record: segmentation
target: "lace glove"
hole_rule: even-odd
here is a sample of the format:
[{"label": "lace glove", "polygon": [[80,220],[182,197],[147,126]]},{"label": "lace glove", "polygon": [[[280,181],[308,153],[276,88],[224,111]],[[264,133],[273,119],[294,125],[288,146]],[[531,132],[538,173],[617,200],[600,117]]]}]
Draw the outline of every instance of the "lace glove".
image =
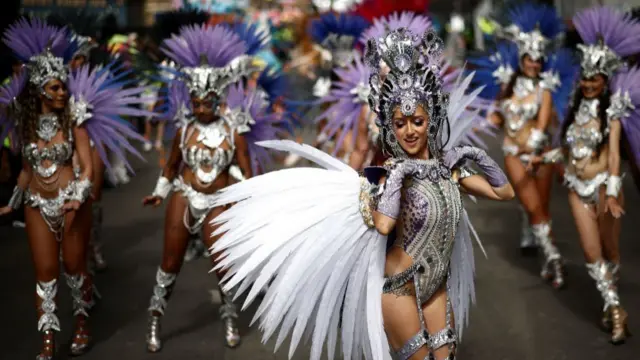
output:
[{"label": "lace glove", "polygon": [[492,158],[488,156],[484,150],[470,146],[461,146],[463,147],[458,147],[448,152],[444,155],[443,161],[446,166],[451,169],[457,168],[464,164],[467,161],[474,161],[484,173],[487,180],[492,187],[501,187],[508,183],[508,179],[500,167]]},{"label": "lace glove", "polygon": [[401,191],[404,179],[407,176],[413,175],[418,170],[416,164],[411,162],[398,162],[390,171],[385,183],[383,192],[379,201],[377,211],[382,214],[396,220],[400,212]]}]

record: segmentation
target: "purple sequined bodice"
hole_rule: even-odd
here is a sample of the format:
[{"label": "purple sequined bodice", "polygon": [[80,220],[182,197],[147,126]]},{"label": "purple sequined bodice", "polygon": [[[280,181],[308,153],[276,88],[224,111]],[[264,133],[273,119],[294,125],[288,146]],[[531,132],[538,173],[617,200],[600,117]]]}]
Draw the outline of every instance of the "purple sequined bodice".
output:
[{"label": "purple sequined bodice", "polygon": [[412,176],[405,178],[402,191],[401,210],[398,220],[396,241],[394,245],[403,248],[411,257],[415,263],[422,264],[425,270],[420,276],[421,299],[428,300],[447,278],[454,241],[463,208],[462,200],[457,183],[452,180],[450,171],[440,163],[434,160],[419,162],[420,171]]}]

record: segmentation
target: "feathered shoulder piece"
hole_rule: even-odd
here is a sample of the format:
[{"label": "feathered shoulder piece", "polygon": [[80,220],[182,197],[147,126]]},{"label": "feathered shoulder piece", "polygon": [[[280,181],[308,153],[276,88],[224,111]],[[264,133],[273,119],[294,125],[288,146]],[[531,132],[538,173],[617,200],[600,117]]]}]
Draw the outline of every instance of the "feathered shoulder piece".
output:
[{"label": "feathered shoulder piece", "polygon": [[597,74],[602,74],[610,78],[623,65],[622,58],[631,55],[640,53],[640,21],[633,18],[631,14],[626,14],[610,7],[593,7],[577,13],[573,18],[573,22],[584,43],[577,46],[581,53],[581,65],[583,77],[591,77]]},{"label": "feathered shoulder piece", "polygon": [[258,145],[258,142],[278,139],[286,127],[284,123],[285,119],[280,115],[269,110],[269,102],[265,100],[261,94],[254,90],[246,91],[242,84],[235,84],[230,87],[226,99],[227,110],[225,114],[226,120],[235,128],[237,132],[243,134],[248,143],[253,173],[257,174],[259,169],[264,169],[270,164],[272,160],[268,152],[265,148]]},{"label": "feathered shoulder piece", "polygon": [[22,18],[8,28],[3,37],[4,42],[13,52],[18,59],[27,65],[29,83],[39,88],[52,79],[58,79],[65,82],[67,75],[67,70],[64,64],[66,59],[64,57],[69,45],[67,30],[50,25],[38,18]]},{"label": "feathered shoulder piece", "polygon": [[70,74],[67,85],[70,92],[70,109],[76,125],[84,127],[95,145],[102,159],[109,168],[110,164],[105,150],[107,149],[126,161],[125,151],[128,151],[140,157],[139,153],[129,144],[129,139],[144,140],[128,122],[124,120],[122,116],[153,116],[156,114],[138,108],[150,100],[140,96],[146,91],[144,87],[125,88],[127,72],[114,73],[114,64],[91,70],[89,66],[85,65],[77,71]]},{"label": "feathered shoulder piece", "polygon": [[361,16],[344,14],[327,13],[322,15],[311,23],[310,34],[314,42],[330,52],[333,63],[339,66],[345,66],[353,60],[353,56],[357,42],[365,29],[369,26],[369,22]]},{"label": "feathered shoulder piece", "polygon": [[175,34],[163,42],[161,50],[172,60],[176,62],[190,92],[196,96],[203,97],[213,92],[221,94],[227,86],[239,80],[248,73],[253,71],[251,67],[251,59],[242,56],[247,52],[247,47],[240,37],[225,25],[210,26],[202,25],[183,26],[179,34]]},{"label": "feathered shoulder piece", "polygon": [[611,96],[610,105],[606,112],[609,120],[621,120],[625,135],[631,147],[635,159],[640,163],[640,68],[636,65],[635,67],[621,71],[614,77],[610,83],[610,89],[613,95]]},{"label": "feathered shoulder piece", "polygon": [[503,26],[497,29],[496,34],[499,38],[503,38],[512,41],[517,45],[519,57],[529,55],[533,60],[544,59],[549,48],[553,45],[559,45],[559,40],[562,40],[564,33],[564,23],[557,13],[554,7],[541,4],[529,3],[521,3],[508,8],[503,20]]},{"label": "feathered shoulder piece", "polygon": [[383,37],[387,32],[396,30],[402,27],[409,29],[413,34],[423,34],[430,28],[432,24],[430,20],[427,16],[411,12],[403,12],[401,13],[395,13],[382,17],[374,19],[373,24],[364,32],[360,38],[361,43],[365,44],[370,39],[378,39]]}]

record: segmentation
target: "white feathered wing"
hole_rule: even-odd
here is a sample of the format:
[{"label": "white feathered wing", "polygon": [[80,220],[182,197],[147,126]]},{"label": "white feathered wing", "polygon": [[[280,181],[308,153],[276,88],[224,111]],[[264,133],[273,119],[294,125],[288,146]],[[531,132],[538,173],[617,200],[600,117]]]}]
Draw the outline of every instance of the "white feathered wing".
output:
[{"label": "white feathered wing", "polygon": [[229,269],[223,287],[229,291],[239,285],[237,296],[249,290],[243,309],[248,306],[268,283],[272,280],[253,320],[259,320],[264,343],[278,331],[276,350],[291,334],[290,358],[303,337],[312,339],[310,360],[320,359],[325,342],[330,360],[334,357],[338,336],[340,336],[343,359],[390,359],[389,349],[383,327],[381,305],[386,245],[386,237],[366,226],[360,213],[359,202],[361,179],[356,171],[329,155],[309,146],[289,141],[264,141],[261,146],[296,154],[318,164],[323,168],[296,168],[276,171],[255,177],[222,190],[216,197],[215,206],[237,203],[218,217],[214,222],[221,225],[215,234],[224,234],[211,249],[214,253],[222,252],[222,258],[217,267]]}]

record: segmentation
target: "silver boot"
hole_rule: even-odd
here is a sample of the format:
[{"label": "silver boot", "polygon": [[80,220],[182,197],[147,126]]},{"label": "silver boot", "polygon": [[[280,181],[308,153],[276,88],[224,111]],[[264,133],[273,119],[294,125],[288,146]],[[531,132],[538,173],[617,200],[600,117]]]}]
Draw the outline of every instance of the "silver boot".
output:
[{"label": "silver boot", "polygon": [[532,227],[530,223],[528,215],[522,206],[520,206],[521,220],[521,230],[520,247],[522,255],[533,255],[537,252],[538,246],[537,240],[533,233]]},{"label": "silver boot", "polygon": [[564,270],[561,256],[551,237],[551,228],[550,223],[540,223],[532,226],[532,230],[537,242],[543,251],[544,257],[544,262],[541,272],[541,276],[545,279],[551,282],[554,288],[559,289],[563,287],[565,283],[564,278]]},{"label": "silver boot", "polygon": [[226,345],[230,348],[234,348],[240,345],[241,340],[237,324],[238,314],[236,305],[233,302],[233,292],[226,292],[220,287],[220,292],[222,300],[222,304],[220,307],[220,313],[223,323],[225,331],[225,339]]},{"label": "silver boot", "polygon": [[57,279],[54,279],[48,282],[37,282],[36,287],[36,292],[41,301],[39,308],[38,330],[43,333],[43,347],[40,353],[37,355],[36,360],[53,360],[55,353],[54,335],[56,331],[60,331],[60,321],[55,313],[57,308],[56,304],[57,286]]},{"label": "silver boot", "polygon": [[602,261],[598,261],[591,264],[586,264],[589,274],[596,283],[596,287],[600,293],[604,303],[603,311],[601,321],[601,325],[603,329],[611,334],[611,343],[616,344],[623,343],[629,335],[627,324],[627,314],[621,305],[613,273],[612,273],[610,264]]},{"label": "silver boot", "polygon": [[91,284],[86,283],[87,277],[82,274],[71,275],[65,274],[67,284],[71,290],[72,306],[74,311],[73,315],[77,317],[85,317],[84,321],[79,320],[70,347],[70,356],[80,356],[84,354],[89,350],[91,338],[88,334],[85,321],[89,317],[88,313],[91,307],[92,299],[91,292],[93,288]]},{"label": "silver boot", "polygon": [[176,280],[177,274],[174,274],[165,272],[160,268],[158,268],[156,276],[156,281],[148,310],[149,311],[148,326],[146,337],[147,349],[150,352],[159,352],[162,348],[162,342],[160,336],[161,324],[160,320],[167,306],[167,303]]},{"label": "silver boot", "polygon": [[95,267],[97,271],[104,271],[107,267],[107,263],[104,257],[102,250],[102,244],[101,237],[103,217],[103,211],[102,206],[100,202],[94,202],[92,205],[92,225],[90,241],[91,255],[92,260]]}]

